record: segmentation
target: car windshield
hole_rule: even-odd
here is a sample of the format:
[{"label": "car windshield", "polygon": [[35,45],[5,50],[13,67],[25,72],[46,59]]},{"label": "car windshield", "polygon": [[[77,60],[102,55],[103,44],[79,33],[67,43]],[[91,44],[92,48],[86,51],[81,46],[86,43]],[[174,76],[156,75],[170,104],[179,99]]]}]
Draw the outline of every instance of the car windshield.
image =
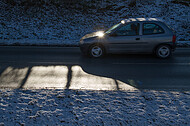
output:
[{"label": "car windshield", "polygon": [[119,23],[113,26],[104,32],[107,34],[111,33],[114,29],[118,28],[121,24],[122,23]]}]

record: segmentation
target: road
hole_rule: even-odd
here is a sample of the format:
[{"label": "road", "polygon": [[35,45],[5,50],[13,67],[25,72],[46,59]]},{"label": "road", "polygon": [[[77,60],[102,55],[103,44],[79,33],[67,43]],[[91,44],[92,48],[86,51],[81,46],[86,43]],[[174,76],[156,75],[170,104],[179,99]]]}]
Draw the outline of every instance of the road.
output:
[{"label": "road", "polygon": [[39,89],[43,88],[54,89],[77,89],[100,90],[138,90],[142,89],[175,90],[190,90],[190,49],[186,48],[181,48],[176,50],[172,57],[168,59],[159,59],[151,55],[144,55],[110,54],[103,58],[98,59],[88,58],[82,56],[78,47],[32,47],[16,46],[18,47],[10,46],[0,46],[0,88],[14,88]]}]

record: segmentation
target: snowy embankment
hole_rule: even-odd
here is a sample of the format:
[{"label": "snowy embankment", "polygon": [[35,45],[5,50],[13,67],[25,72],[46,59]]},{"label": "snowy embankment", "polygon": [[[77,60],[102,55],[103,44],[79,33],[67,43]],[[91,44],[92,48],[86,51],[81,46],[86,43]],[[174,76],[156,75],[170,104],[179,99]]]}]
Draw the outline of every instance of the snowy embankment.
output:
[{"label": "snowy embankment", "polygon": [[[27,40],[1,40],[0,45],[1,46],[9,46],[7,45],[16,46],[21,46],[19,45],[24,46],[79,46],[79,41],[75,40],[66,40],[68,41],[60,40],[40,40],[36,39],[38,40],[34,39],[35,40],[27,39],[29,40],[25,39]],[[176,44],[177,42],[177,47],[188,47],[189,49],[190,45],[190,41],[177,41]]]},{"label": "snowy embankment", "polygon": [[190,47],[190,41],[178,41],[177,43],[177,47]]},{"label": "snowy embankment", "polygon": [[177,125],[190,126],[190,91],[156,91],[152,90],[120,91],[107,91],[73,90],[23,90],[15,89],[17,90],[0,89],[0,125],[86,125],[90,126],[99,125],[104,125],[108,126],[113,125],[140,125],[144,126],[151,125]]},{"label": "snowy embankment", "polygon": [[157,3],[153,0],[152,1],[146,0],[139,0],[137,4],[134,6],[129,5],[129,2],[124,0],[110,1],[106,0],[96,1],[82,0],[79,2],[72,1],[75,3],[58,0],[54,1],[55,0],[41,0],[37,2],[32,0],[25,2],[28,0],[18,0],[4,1],[0,0],[0,45],[64,45],[68,45],[77,46],[80,38],[87,33],[99,30],[104,30],[109,27],[119,22],[124,19],[133,17],[148,17],[159,18],[166,22],[170,26],[176,31],[177,39],[180,46],[185,45],[189,46],[190,36],[189,16],[190,14],[190,2],[187,0],[182,0],[181,2],[177,2],[177,0],[173,0],[161,1]]}]

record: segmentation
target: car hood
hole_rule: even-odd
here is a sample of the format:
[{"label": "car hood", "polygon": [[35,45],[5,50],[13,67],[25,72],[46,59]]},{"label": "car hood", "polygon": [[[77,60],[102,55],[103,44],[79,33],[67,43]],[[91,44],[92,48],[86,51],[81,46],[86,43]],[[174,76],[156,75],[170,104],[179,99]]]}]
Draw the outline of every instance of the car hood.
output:
[{"label": "car hood", "polygon": [[94,33],[87,34],[80,39],[85,39],[93,37],[97,37],[97,35],[98,37],[97,32],[92,32]]},{"label": "car hood", "polygon": [[91,38],[100,37],[101,38],[102,37],[106,34],[105,33],[104,31],[98,31],[96,32],[92,32],[94,33],[87,34],[80,39],[84,39]]}]

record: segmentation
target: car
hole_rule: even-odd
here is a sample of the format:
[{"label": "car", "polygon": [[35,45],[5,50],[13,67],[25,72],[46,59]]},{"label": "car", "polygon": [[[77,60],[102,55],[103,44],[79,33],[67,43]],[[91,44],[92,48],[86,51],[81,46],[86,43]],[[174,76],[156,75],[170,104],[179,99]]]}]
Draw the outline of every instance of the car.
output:
[{"label": "car", "polygon": [[82,53],[91,57],[98,58],[103,56],[108,53],[145,53],[156,54],[157,57],[162,58],[166,58],[170,57],[173,51],[175,50],[176,46],[176,38],[175,31],[171,28],[165,23],[161,20],[156,18],[130,18],[128,19],[122,20],[120,23],[116,24],[107,30],[105,31],[100,31],[91,33],[84,36],[80,39],[79,45]]}]

